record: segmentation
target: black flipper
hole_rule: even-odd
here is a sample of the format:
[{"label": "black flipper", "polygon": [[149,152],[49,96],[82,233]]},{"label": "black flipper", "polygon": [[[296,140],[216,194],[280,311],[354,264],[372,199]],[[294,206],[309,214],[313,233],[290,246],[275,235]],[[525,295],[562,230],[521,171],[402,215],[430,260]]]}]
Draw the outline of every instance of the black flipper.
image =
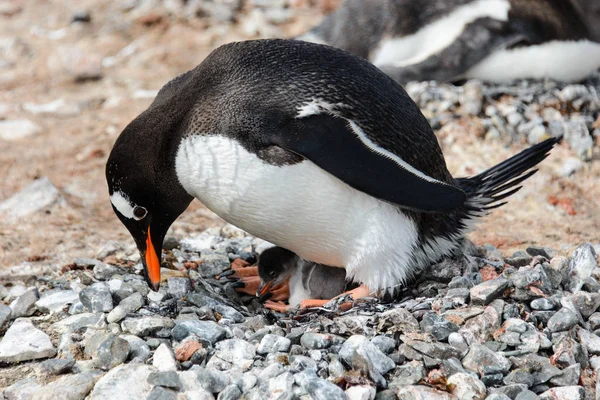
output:
[{"label": "black flipper", "polygon": [[379,66],[381,70],[401,84],[414,80],[419,81],[429,80],[444,81],[451,81],[461,78],[467,70],[474,66],[494,51],[504,48],[508,48],[526,39],[520,34],[506,33],[506,22],[490,18],[480,18],[467,25],[464,30],[454,42],[440,52],[429,57],[420,63],[399,67],[388,65]]},{"label": "black flipper", "polygon": [[287,128],[292,130],[284,135],[273,134],[270,139],[271,143],[302,156],[357,190],[382,200],[410,209],[429,212],[454,210],[463,205],[466,199],[465,193],[456,186],[433,179],[418,171],[390,152],[375,145],[363,133],[362,137],[350,125],[350,121],[328,114],[320,114],[294,120]]}]

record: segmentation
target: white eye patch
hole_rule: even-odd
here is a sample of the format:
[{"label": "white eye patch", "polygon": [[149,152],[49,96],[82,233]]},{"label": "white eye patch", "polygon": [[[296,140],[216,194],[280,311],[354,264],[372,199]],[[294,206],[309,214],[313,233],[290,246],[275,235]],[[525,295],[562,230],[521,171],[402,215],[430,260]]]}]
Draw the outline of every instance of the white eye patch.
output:
[{"label": "white eye patch", "polygon": [[123,193],[119,191],[115,191],[110,197],[111,202],[118,212],[125,217],[131,219],[137,219],[134,215],[134,207],[129,200]]}]

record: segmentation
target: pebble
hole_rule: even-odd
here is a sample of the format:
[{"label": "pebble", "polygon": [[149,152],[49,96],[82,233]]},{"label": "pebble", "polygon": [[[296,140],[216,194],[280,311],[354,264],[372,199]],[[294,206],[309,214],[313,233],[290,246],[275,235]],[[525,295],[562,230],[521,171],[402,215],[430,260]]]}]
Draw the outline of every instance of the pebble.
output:
[{"label": "pebble", "polygon": [[108,285],[101,283],[95,283],[90,286],[82,290],[79,294],[79,298],[81,302],[88,311],[93,313],[102,312],[110,312],[114,307],[112,296]]},{"label": "pebble", "polygon": [[394,375],[390,382],[389,387],[391,388],[417,384],[419,382],[426,376],[426,371],[424,367],[422,362],[418,361],[412,361],[398,367],[394,372]]},{"label": "pebble", "polygon": [[581,345],[585,347],[589,354],[598,355],[600,354],[600,337],[582,328],[577,330],[577,336]]},{"label": "pebble", "polygon": [[102,313],[81,313],[66,318],[51,325],[50,330],[55,332],[58,334],[62,334],[66,332],[75,332],[85,328],[104,329],[107,325],[105,319],[105,315]]},{"label": "pebble", "polygon": [[540,298],[532,300],[531,304],[530,304],[532,309],[537,310],[544,310],[542,311],[552,310],[556,308],[556,303],[550,299],[546,298]]},{"label": "pebble", "polygon": [[[218,342],[215,347],[217,349],[207,365],[218,364],[228,369],[232,368],[234,366],[241,368],[243,371],[247,371],[253,363],[256,352],[254,346],[240,339],[229,339]],[[219,363],[224,362],[225,364]]]},{"label": "pebble", "polygon": [[8,363],[19,362],[43,358],[53,357],[56,353],[56,350],[47,334],[35,327],[29,319],[17,319],[8,329],[0,342],[0,363]]},{"label": "pebble", "polygon": [[127,364],[123,364],[114,368],[101,378],[96,383],[92,392],[89,397],[89,400],[102,400],[106,399],[117,400],[129,400],[135,398],[146,398],[150,393],[152,389],[152,385],[147,382],[149,375],[155,371],[154,367],[142,364],[132,363]]},{"label": "pebble", "polygon": [[121,335],[120,337],[128,341],[130,348],[128,358],[132,360],[144,363],[150,358],[151,352],[149,347],[144,340],[136,336],[132,335]]},{"label": "pebble", "polygon": [[92,389],[97,378],[98,374],[91,372],[85,372],[77,374],[65,376],[51,382],[38,383],[35,379],[31,378],[24,379],[17,382],[5,389],[3,393],[6,399],[24,399],[49,400],[53,399],[76,400],[81,400],[85,398]]},{"label": "pebble", "polygon": [[174,371],[164,371],[162,372],[153,372],[148,375],[147,382],[152,385],[175,389],[179,390],[181,387],[181,382],[178,374]]},{"label": "pebble", "polygon": [[45,361],[40,364],[41,371],[45,374],[50,375],[59,375],[68,372],[72,369],[75,364],[75,360],[69,359],[51,359]]},{"label": "pebble", "polygon": [[190,360],[196,351],[202,349],[202,345],[196,340],[192,338],[188,338],[180,343],[175,349],[175,356],[178,361],[182,362]]},{"label": "pebble", "polygon": [[315,378],[309,379],[304,380],[301,385],[303,389],[307,392],[311,399],[318,400],[338,399],[342,399],[347,398],[343,390],[334,384],[323,379]]},{"label": "pebble", "polygon": [[112,265],[95,261],[97,260],[89,260],[94,264],[93,273],[94,277],[99,280],[104,281],[110,280],[113,276],[117,275],[122,275],[126,272],[122,268]]},{"label": "pebble", "polygon": [[311,332],[307,332],[301,337],[300,344],[304,347],[310,349],[324,349],[330,347],[332,343],[332,336],[318,333]]},{"label": "pebble", "polygon": [[380,351],[387,355],[389,355],[396,347],[396,342],[394,339],[384,335],[379,335],[374,337],[371,341]]},{"label": "pebble", "polygon": [[259,345],[257,351],[258,354],[262,354],[278,352],[288,352],[291,346],[291,341],[287,338],[275,335],[268,334],[264,336]]},{"label": "pebble", "polygon": [[183,321],[175,320],[175,326],[173,330],[173,337],[177,340],[181,340],[189,335],[193,335],[199,339],[207,342],[214,346],[219,341],[223,339],[226,335],[226,330],[215,322],[211,321],[188,320]]},{"label": "pebble", "polygon": [[583,400],[585,395],[584,387],[578,386],[571,386],[567,387],[559,387],[550,389],[539,395],[540,400]]},{"label": "pebble", "polygon": [[578,324],[578,318],[576,314],[571,310],[569,308],[563,307],[551,317],[548,321],[547,325],[548,329],[552,332],[558,332],[567,330]]},{"label": "pebble", "polygon": [[106,318],[108,323],[114,323],[119,322],[125,318],[128,314],[133,313],[141,308],[144,304],[144,299],[141,294],[136,292],[121,301],[114,309],[110,311]]},{"label": "pebble", "polygon": [[505,357],[498,353],[491,350],[487,347],[476,343],[472,343],[468,353],[462,361],[463,365],[466,370],[478,373],[481,376],[496,373],[506,373],[510,370],[511,362]]},{"label": "pebble", "polygon": [[372,368],[382,375],[395,368],[395,363],[364,336],[360,335],[353,335],[345,341],[339,351],[339,357],[349,365],[358,370],[363,369],[367,366],[364,363],[365,360],[369,366],[369,371],[364,372],[372,372]]},{"label": "pebble", "polygon": [[66,306],[74,303],[78,301],[79,297],[77,293],[73,290],[51,290],[43,294],[40,299],[35,302],[35,307],[42,312],[46,313],[50,313],[61,312]]},{"label": "pebble", "polygon": [[471,302],[475,305],[486,305],[499,296],[507,288],[509,283],[507,279],[503,277],[498,277],[498,278],[484,282],[471,288],[470,291]]},{"label": "pebble", "polygon": [[424,315],[420,324],[422,330],[433,335],[438,341],[446,341],[451,333],[459,331],[459,326],[451,322],[439,315],[435,313],[431,312]]},{"label": "pebble", "polygon": [[178,299],[183,297],[191,291],[191,286],[189,278],[168,278],[167,283],[168,287],[167,292],[174,298]]},{"label": "pebble", "polygon": [[485,399],[487,391],[486,386],[478,379],[472,375],[465,373],[456,373],[449,378],[447,382],[448,386],[452,388],[451,393],[459,399]]},{"label": "pebble", "polygon": [[136,336],[143,337],[153,334],[162,329],[171,329],[176,324],[168,317],[150,316],[149,317],[133,318],[127,318],[121,322],[121,329]]},{"label": "pebble", "polygon": [[59,205],[64,205],[65,201],[59,190],[45,177],[41,177],[25,187],[20,191],[6,200],[0,203],[0,215],[5,214],[12,218],[21,218],[39,212],[50,209],[54,206]]},{"label": "pebble", "polygon": [[160,371],[176,371],[178,368],[176,359],[174,354],[170,347],[163,343],[158,346],[153,355],[153,360],[152,364]]},{"label": "pebble", "polygon": [[0,332],[4,328],[11,319],[11,315],[12,311],[11,308],[0,303]]},{"label": "pebble", "polygon": [[107,371],[123,363],[127,360],[130,350],[130,346],[128,341],[120,337],[115,336],[114,334],[110,334],[106,339],[100,343],[97,349],[94,365],[98,368]]},{"label": "pebble", "polygon": [[27,137],[33,136],[41,133],[42,129],[39,125],[34,122],[30,120],[24,119],[20,119],[16,120],[4,120],[0,121],[0,138],[4,140],[11,141],[15,141],[23,139]]},{"label": "pebble", "polygon": [[376,395],[376,388],[371,386],[363,385],[356,385],[358,386],[353,386],[347,389],[345,392],[348,400],[374,400]]},{"label": "pebble", "polygon": [[178,394],[177,392],[171,389],[166,388],[159,386],[155,386],[151,391],[146,400],[177,400]]},{"label": "pebble", "polygon": [[404,386],[400,387],[396,390],[396,394],[399,399],[408,400],[458,400],[455,396],[449,393],[425,386]]},{"label": "pebble", "polygon": [[559,386],[576,386],[580,380],[581,370],[581,364],[574,364],[563,369],[560,375],[552,377],[549,381],[552,385]]},{"label": "pebble", "polygon": [[11,317],[15,319],[20,317],[24,317],[31,316],[36,310],[35,304],[39,298],[39,294],[37,289],[33,288],[29,289],[18,297],[10,304],[11,311]]},{"label": "pebble", "polygon": [[578,292],[586,281],[591,275],[593,270],[597,267],[596,256],[593,246],[588,243],[584,243],[577,248],[573,253],[569,261],[569,278],[567,284],[567,289],[574,293]]}]

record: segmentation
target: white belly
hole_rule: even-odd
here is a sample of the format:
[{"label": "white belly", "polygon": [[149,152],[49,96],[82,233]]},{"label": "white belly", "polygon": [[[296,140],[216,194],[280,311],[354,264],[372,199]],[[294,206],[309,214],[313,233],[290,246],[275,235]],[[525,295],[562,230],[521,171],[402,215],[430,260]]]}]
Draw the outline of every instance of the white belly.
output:
[{"label": "white belly", "polygon": [[327,265],[345,267],[348,276],[374,289],[387,287],[403,282],[409,275],[410,255],[417,241],[416,225],[395,207],[356,190],[308,161],[280,167],[268,164],[246,150],[236,141],[219,136],[190,136],[181,142],[176,161],[177,174],[183,187],[206,206],[225,220],[258,237],[293,251],[302,258]]},{"label": "white belly", "polygon": [[591,74],[600,67],[600,44],[585,40],[579,41],[556,41],[537,45],[499,51],[494,53],[469,70],[464,77],[497,82],[507,82],[521,78],[534,78],[538,79],[549,78],[569,82],[575,82],[583,79]]}]

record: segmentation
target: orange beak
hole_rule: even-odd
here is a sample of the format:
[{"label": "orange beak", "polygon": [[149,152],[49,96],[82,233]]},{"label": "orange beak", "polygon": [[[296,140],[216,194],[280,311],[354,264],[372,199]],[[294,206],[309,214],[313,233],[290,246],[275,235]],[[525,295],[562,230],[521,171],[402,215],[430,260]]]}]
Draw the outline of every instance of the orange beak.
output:
[{"label": "orange beak", "polygon": [[145,258],[148,277],[154,291],[158,291],[160,284],[160,263],[151,239],[150,227],[148,227]]},{"label": "orange beak", "polygon": [[275,280],[270,280],[272,281],[269,281],[263,285],[261,283],[261,285],[258,290],[258,296],[262,296],[269,292],[274,281]]}]

